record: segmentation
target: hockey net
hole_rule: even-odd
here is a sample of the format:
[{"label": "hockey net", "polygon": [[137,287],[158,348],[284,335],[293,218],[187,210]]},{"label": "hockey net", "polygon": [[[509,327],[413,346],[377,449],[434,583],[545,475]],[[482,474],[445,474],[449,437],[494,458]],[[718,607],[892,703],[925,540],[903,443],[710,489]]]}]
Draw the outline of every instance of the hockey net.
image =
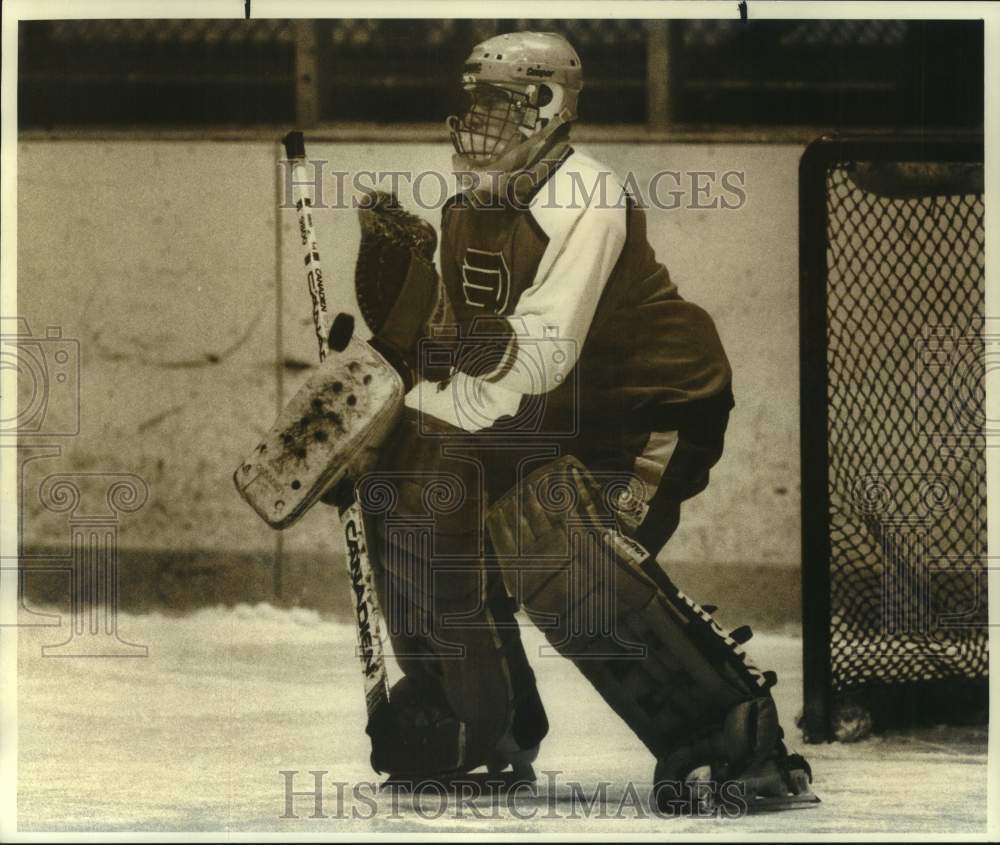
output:
[{"label": "hockey net", "polygon": [[[804,607],[806,638],[806,738],[854,738],[872,728],[884,728],[933,699],[944,681],[956,696],[943,712],[970,719],[983,702],[975,692],[987,677],[986,510],[984,426],[984,213],[981,164],[964,144],[913,148],[829,142],[803,166],[803,189],[823,194],[803,199],[803,331],[822,329],[822,344],[803,342],[816,353],[803,359],[803,401],[815,405],[803,411],[804,499]],[[972,703],[958,703],[959,690],[972,690]],[[825,461],[820,470],[804,461]]]}]

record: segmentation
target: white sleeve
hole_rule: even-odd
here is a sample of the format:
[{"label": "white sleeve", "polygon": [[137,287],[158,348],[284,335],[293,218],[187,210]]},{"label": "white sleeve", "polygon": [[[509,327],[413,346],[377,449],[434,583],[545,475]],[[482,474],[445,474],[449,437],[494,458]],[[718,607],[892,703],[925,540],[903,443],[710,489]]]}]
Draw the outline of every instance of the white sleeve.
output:
[{"label": "white sleeve", "polygon": [[521,394],[457,371],[449,381],[438,383],[419,381],[405,396],[406,406],[467,432],[476,432],[490,427],[503,416],[516,416],[522,399]]},{"label": "white sleeve", "polygon": [[[521,394],[545,393],[557,387],[574,366],[587,336],[605,286],[620,255],[626,238],[626,207],[616,201],[588,207],[581,211],[568,208],[551,208],[537,213],[536,218],[549,240],[534,282],[522,295],[508,320],[513,332],[505,354],[493,373],[485,377],[490,383]],[[557,341],[562,354],[554,362],[552,352]]]},{"label": "white sleeve", "polygon": [[500,416],[516,414],[524,394],[543,394],[558,387],[576,364],[610,275],[621,254],[626,237],[626,204],[620,183],[615,179],[610,192],[602,191],[600,201],[581,207],[578,185],[563,169],[555,174],[555,192],[539,191],[531,213],[548,240],[533,283],[521,296],[508,320],[512,334],[501,360],[490,373],[476,377],[458,371],[450,381],[442,384],[420,383],[406,396],[406,404],[467,431],[476,431],[491,426]]}]

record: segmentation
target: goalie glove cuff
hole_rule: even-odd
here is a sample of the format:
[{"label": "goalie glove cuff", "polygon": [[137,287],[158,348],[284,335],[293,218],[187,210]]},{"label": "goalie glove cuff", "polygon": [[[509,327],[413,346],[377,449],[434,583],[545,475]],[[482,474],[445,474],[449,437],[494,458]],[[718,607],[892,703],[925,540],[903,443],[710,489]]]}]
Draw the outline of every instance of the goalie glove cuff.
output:
[{"label": "goalie glove cuff", "polygon": [[405,393],[409,392],[415,384],[415,370],[411,356],[402,352],[391,343],[375,335],[368,341],[369,345],[384,358],[386,362],[392,366],[402,379]]}]

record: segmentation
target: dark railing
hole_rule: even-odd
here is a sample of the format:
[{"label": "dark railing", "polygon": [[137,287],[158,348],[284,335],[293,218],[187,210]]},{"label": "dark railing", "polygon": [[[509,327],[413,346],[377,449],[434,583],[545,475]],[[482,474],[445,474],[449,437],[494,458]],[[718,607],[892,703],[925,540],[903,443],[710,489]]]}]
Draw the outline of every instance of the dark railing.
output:
[{"label": "dark railing", "polygon": [[689,124],[725,127],[812,125],[832,129],[855,126],[981,126],[983,95],[983,29],[981,21],[866,21],[608,20],[333,19],[313,21],[263,20],[100,20],[24,21],[19,24],[19,123],[24,128],[253,125],[440,124],[458,105],[457,73],[471,45],[497,32],[531,28],[564,32],[582,56],[587,78],[580,113],[585,124],[634,127],[638,132]]}]

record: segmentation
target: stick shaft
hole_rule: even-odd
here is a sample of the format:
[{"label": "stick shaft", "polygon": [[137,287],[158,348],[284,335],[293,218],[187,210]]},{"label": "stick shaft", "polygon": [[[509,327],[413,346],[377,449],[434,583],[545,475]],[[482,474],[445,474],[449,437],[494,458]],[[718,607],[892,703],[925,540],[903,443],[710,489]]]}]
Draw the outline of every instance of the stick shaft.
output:
[{"label": "stick shaft", "polygon": [[[369,553],[362,510],[356,498],[353,481],[349,479],[344,482],[344,490],[337,507],[345,543],[347,570],[351,585],[357,637],[357,655],[361,661],[367,710],[369,717],[388,700],[388,683],[380,627],[382,615],[377,597]],[[325,360],[328,350],[330,323],[319,251],[315,235],[311,200],[303,189],[309,178],[305,166],[304,140],[300,132],[291,132],[284,140],[286,154],[291,163],[293,201],[297,210],[307,283],[313,306],[313,319],[319,347],[319,361]]]},{"label": "stick shaft", "polygon": [[[325,359],[328,349],[328,342],[330,323],[326,299],[325,284],[315,232],[312,212],[313,206],[312,200],[305,191],[305,186],[309,181],[304,159],[304,145],[294,152],[301,151],[302,155],[290,159],[292,183],[292,195],[297,214],[307,282],[313,305],[313,319],[319,347],[319,357],[321,362]],[[286,139],[286,151],[290,147]]]}]

